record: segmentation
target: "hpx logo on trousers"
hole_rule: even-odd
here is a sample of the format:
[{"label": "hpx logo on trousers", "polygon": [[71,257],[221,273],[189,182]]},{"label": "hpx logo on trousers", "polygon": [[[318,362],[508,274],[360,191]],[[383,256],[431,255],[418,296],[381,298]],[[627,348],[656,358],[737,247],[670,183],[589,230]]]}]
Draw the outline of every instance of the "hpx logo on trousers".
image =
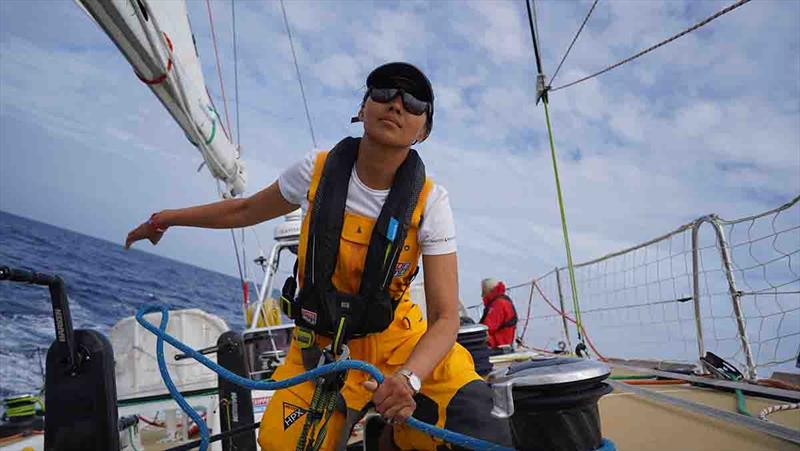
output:
[{"label": "hpx logo on trousers", "polygon": [[284,430],[287,429],[299,419],[303,417],[307,412],[307,410],[289,403],[283,401],[283,416]]}]

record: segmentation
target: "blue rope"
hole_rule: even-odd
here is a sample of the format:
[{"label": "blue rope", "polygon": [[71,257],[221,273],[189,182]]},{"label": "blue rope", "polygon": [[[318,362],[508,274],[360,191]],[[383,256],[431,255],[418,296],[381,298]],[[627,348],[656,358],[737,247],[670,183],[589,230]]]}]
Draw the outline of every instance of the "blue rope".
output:
[{"label": "blue rope", "polygon": [[[170,394],[183,411],[190,417],[199,428],[201,438],[200,451],[206,451],[208,447],[210,435],[205,421],[200,416],[187,402],[175,385],[168,371],[164,354],[164,341],[161,335],[156,334],[158,337],[156,347],[157,360],[161,376]],[[152,324],[143,319],[144,311],[152,311],[156,310],[152,308],[147,309],[143,308],[139,309],[136,316],[138,322],[152,332],[151,327],[159,332],[165,331],[168,323],[168,311],[165,306],[162,310],[162,315],[159,328],[155,329]],[[164,333],[167,337],[171,338]]]},{"label": "blue rope", "polygon": [[[252,390],[275,390],[287,388],[307,381],[314,380],[323,375],[352,369],[366,372],[380,384],[384,379],[382,373],[374,366],[362,361],[352,360],[345,360],[327,364],[293,377],[280,381],[257,381],[238,375],[219,365],[165,332],[170,317],[167,307],[143,306],[136,312],[136,319],[139,324],[157,337],[157,359],[160,373],[170,394],[183,411],[199,426],[201,438],[200,451],[206,451],[209,443],[209,432],[205,423],[197,413],[186,401],[174,384],[168,372],[164,355],[164,341],[191,357],[230,382]],[[513,449],[437,427],[411,417],[407,421],[408,425],[432,436],[466,448],[483,451],[513,451]],[[158,328],[145,319],[145,314],[161,312],[161,320]],[[615,451],[614,443],[604,438],[599,451]]]},{"label": "blue rope", "polygon": [[[171,345],[231,382],[252,390],[278,390],[316,379],[323,375],[352,369],[366,372],[380,384],[385,379],[380,371],[374,366],[362,361],[350,360],[339,361],[319,367],[291,378],[280,381],[257,381],[240,376],[219,365],[173,337],[166,333],[169,313],[167,307],[145,306],[137,310],[136,319],[144,328],[157,336],[157,358],[161,375],[169,392],[184,412],[191,417],[200,428],[201,439],[200,450],[207,451],[209,431],[198,414],[188,404],[175,386],[167,370],[164,354],[164,340]],[[442,429],[410,417],[406,424],[428,434],[454,444],[476,450],[513,451],[513,449],[489,442]],[[161,312],[162,317],[158,328],[143,318],[147,313]]]},{"label": "blue rope", "polygon": [[595,451],[616,451],[616,448],[613,442],[608,439],[604,438],[603,438],[601,442],[601,446]]}]

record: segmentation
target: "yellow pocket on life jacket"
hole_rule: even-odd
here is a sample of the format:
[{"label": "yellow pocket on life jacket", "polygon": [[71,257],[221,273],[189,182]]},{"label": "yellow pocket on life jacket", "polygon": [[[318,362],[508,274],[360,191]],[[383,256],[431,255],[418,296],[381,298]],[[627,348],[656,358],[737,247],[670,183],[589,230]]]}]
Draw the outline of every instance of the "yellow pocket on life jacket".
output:
[{"label": "yellow pocket on life jacket", "polygon": [[340,291],[352,294],[356,293],[359,289],[374,224],[374,220],[364,217],[345,212],[340,242],[336,268],[332,279],[335,287]]},{"label": "yellow pocket on life jacket", "polygon": [[344,216],[344,221],[342,229],[341,237],[348,241],[366,246],[369,244],[372,234],[375,221],[369,218],[353,214],[346,212]]}]

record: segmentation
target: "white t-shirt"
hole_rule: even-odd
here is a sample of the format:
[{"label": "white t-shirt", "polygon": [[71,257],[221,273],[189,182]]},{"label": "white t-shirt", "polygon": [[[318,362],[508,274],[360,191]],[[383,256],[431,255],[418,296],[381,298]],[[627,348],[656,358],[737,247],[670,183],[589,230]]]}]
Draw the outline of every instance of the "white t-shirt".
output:
[{"label": "white t-shirt", "polygon": [[[456,252],[455,228],[447,191],[440,185],[435,183],[428,195],[423,214],[423,221],[418,233],[417,239],[423,255],[440,255]],[[281,174],[278,181],[281,193],[288,202],[301,206],[305,212],[307,208],[307,197],[314,166],[319,150],[309,154],[302,160],[294,164]],[[354,167],[350,178],[346,203],[346,211],[361,216],[377,219],[390,190],[377,190],[369,188],[360,180]]]}]

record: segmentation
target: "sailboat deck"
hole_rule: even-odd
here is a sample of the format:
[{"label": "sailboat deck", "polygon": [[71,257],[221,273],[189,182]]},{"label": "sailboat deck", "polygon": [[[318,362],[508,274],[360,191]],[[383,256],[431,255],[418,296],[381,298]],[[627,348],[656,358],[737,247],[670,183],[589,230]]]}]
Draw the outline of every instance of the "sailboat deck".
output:
[{"label": "sailboat deck", "polygon": [[[789,450],[799,450],[800,446],[741,425],[644,398],[632,393],[616,390],[600,399],[599,404],[603,433],[614,442],[619,450],[696,450],[700,451]],[[682,384],[680,385],[642,386],[647,389],[729,412],[736,412],[736,397],[734,393]],[[800,431],[800,410],[776,412],[769,416],[769,420]],[[747,409],[754,415],[764,408],[782,403],[774,400],[747,395],[746,400]]]}]

